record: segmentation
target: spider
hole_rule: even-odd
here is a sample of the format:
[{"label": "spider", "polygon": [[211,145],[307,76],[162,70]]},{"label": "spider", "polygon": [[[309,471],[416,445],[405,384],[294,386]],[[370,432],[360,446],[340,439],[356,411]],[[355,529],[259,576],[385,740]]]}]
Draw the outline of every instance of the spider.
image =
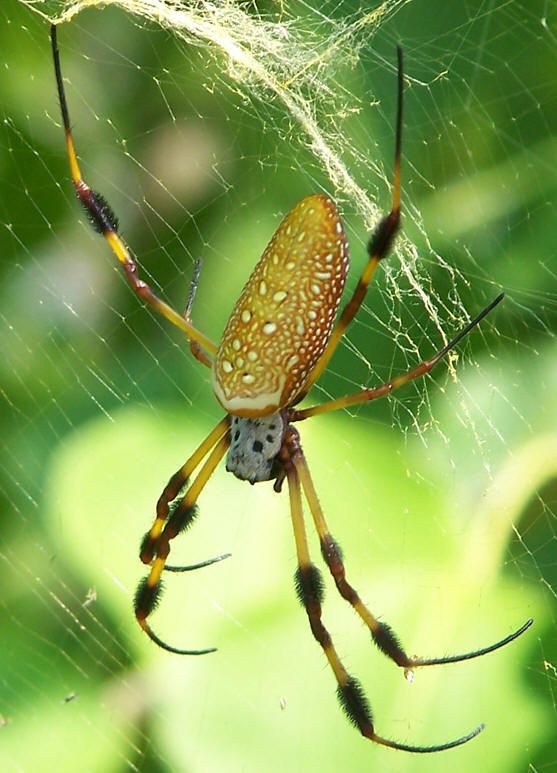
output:
[{"label": "spider", "polygon": [[[188,571],[220,561],[224,555],[190,566],[167,566],[171,540],[191,526],[197,514],[197,500],[225,453],[227,470],[250,484],[272,480],[277,494],[287,482],[298,566],[295,575],[296,593],[307,614],[312,633],[323,650],[336,679],[338,699],[350,722],[368,739],[387,747],[415,753],[437,752],[462,745],[481,733],[483,725],[450,742],[427,746],[412,746],[382,737],[376,732],[370,706],[360,682],[347,672],[322,621],[323,578],[309,555],[301,498],[305,498],[320,540],[321,554],[339,592],[366,625],[377,648],[409,674],[416,668],[473,659],[497,650],[519,637],[533,624],[531,618],[517,630],[493,644],[464,654],[430,658],[409,656],[391,627],[374,616],[347,579],[340,547],[329,531],[312,479],[295,424],[314,416],[379,398],[428,373],[501,302],[503,294],[498,295],[447,344],[429,359],[379,386],[304,409],[296,407],[324,371],[347,328],[361,306],[377,265],[387,256],[400,226],[401,194],[400,176],[403,98],[403,50],[398,48],[397,112],[392,203],[390,211],[377,225],[367,245],[368,259],[355,290],[335,323],[349,265],[348,250],[343,223],[334,202],[326,194],[310,195],[298,202],[282,221],[236,302],[218,347],[191,323],[191,310],[200,268],[196,265],[185,314],[179,314],[138,277],[135,259],[118,232],[118,221],[106,200],[83,181],[74,147],[60,63],[56,25],[50,28],[55,74],[72,180],[76,193],[95,230],[106,239],[134,292],[185,333],[194,356],[211,370],[214,395],[226,413],[180,469],[172,475],[157,503],[155,520],[141,543],[140,560],[151,569],[138,588],[134,600],[135,619],[154,643],[168,652],[184,655],[202,655],[215,649],[180,649],[165,642],[152,630],[148,619],[160,600],[162,571]],[[198,469],[191,485],[188,479]]]}]

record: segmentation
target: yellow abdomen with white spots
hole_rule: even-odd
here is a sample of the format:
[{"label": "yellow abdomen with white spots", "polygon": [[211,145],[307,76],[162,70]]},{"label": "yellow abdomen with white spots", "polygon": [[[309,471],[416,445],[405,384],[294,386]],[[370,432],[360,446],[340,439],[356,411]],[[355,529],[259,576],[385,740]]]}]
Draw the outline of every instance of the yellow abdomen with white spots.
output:
[{"label": "yellow abdomen with white spots", "polygon": [[325,195],[312,195],[299,201],[282,221],[245,286],[226,326],[215,359],[213,371],[213,387],[220,404],[230,414],[247,417],[265,416],[293,404],[302,392],[306,380],[323,352],[331,334],[349,266],[348,249],[343,225],[334,202]]}]

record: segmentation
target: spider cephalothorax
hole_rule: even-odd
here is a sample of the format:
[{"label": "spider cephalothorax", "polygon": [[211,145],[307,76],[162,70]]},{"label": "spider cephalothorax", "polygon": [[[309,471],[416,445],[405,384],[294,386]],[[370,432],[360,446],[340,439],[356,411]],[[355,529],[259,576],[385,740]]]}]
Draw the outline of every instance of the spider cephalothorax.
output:
[{"label": "spider cephalothorax", "polygon": [[239,479],[253,483],[272,480],[276,478],[278,473],[277,458],[282,448],[286,426],[285,418],[281,410],[269,415],[257,418],[251,418],[235,416],[230,416],[230,446],[227,453],[226,466],[227,471],[231,472]]},{"label": "spider cephalothorax", "polygon": [[302,508],[302,494],[305,498],[320,541],[322,557],[339,592],[367,627],[376,646],[404,670],[477,658],[516,639],[532,624],[531,620],[502,640],[472,652],[440,658],[409,657],[391,628],[373,615],[346,578],[341,552],[327,525],[313,483],[295,423],[318,414],[374,400],[431,371],[504,297],[501,293],[434,356],[384,384],[308,408],[296,408],[328,364],[345,331],[361,305],[378,263],[387,256],[400,224],[400,172],[403,80],[402,51],[398,48],[398,102],[392,209],[380,222],[368,242],[368,260],[351,297],[336,320],[349,263],[344,226],[334,202],[326,195],[311,195],[298,202],[282,221],[246,284],[232,312],[218,347],[191,323],[190,312],[197,279],[195,275],[185,315],[180,314],[154,294],[150,287],[138,278],[135,260],[118,233],[118,221],[106,201],[83,181],[74,148],[61,71],[55,26],[50,37],[73,186],[95,229],[104,236],[122,266],[132,290],[186,334],[194,357],[212,369],[214,394],[227,413],[166,485],[157,503],[155,520],[141,543],[140,558],[151,569],[136,591],[134,608],[137,620],[150,639],[167,651],[198,656],[214,650],[178,649],[157,637],[147,620],[160,598],[162,571],[190,571],[223,559],[224,555],[187,567],[168,566],[171,540],[192,524],[198,498],[220,461],[227,454],[226,468],[238,478],[253,483],[274,480],[275,492],[287,481],[298,565],[295,577],[296,592],[307,613],[313,635],[323,649],[337,682],[337,696],[348,718],[366,738],[388,747],[420,753],[439,751],[461,745],[477,735],[484,725],[450,742],[429,746],[411,746],[387,739],[375,733],[371,710],[361,684],[347,672],[322,621],[323,578],[310,557]]}]

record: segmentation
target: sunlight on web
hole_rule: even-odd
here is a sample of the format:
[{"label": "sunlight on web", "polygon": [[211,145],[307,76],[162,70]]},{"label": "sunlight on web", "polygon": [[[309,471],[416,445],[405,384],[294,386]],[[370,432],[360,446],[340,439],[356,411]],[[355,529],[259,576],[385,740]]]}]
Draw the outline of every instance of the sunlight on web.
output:
[{"label": "sunlight on web", "polygon": [[[372,3],[149,0],[22,0],[0,11],[0,61],[6,74],[0,156],[7,170],[0,211],[5,267],[0,314],[6,453],[0,465],[7,526],[0,556],[6,590],[1,601],[6,628],[1,768],[38,769],[32,750],[41,749],[43,769],[73,770],[87,747],[90,769],[264,771],[359,769],[424,770],[547,771],[557,760],[550,741],[557,715],[557,562],[557,415],[555,223],[555,30],[557,3],[470,3],[448,10],[441,1],[393,0]],[[376,385],[433,354],[503,289],[508,298],[439,368],[437,374],[370,406],[304,422],[301,432],[323,508],[342,546],[350,578],[379,617],[390,622],[413,654],[440,655],[483,645],[534,617],[535,627],[505,651],[453,669],[415,669],[411,685],[369,643],[363,630],[329,588],[323,614],[342,655],[366,685],[379,731],[404,742],[437,743],[486,722],[488,729],[454,756],[412,756],[371,748],[345,721],[334,701],[334,687],[291,589],[294,558],[286,498],[262,486],[244,486],[221,470],[205,490],[196,527],[172,543],[172,563],[188,563],[230,551],[233,557],[213,567],[171,578],[153,625],[177,646],[219,646],[218,654],[185,660],[157,651],[134,624],[131,599],[142,570],[136,552],[163,483],[220,418],[208,378],[167,323],[146,310],[128,290],[105,244],[92,232],[71,191],[48,43],[48,22],[56,22],[74,137],[84,178],[113,205],[144,280],[183,313],[195,261],[204,258],[192,315],[195,325],[217,342],[235,298],[285,212],[303,195],[323,191],[339,202],[351,250],[350,290],[364,265],[367,235],[390,206],[396,96],[396,44],[405,52],[405,115],[402,148],[402,231],[393,254],[382,263],[362,309],[313,395],[312,404]]]}]

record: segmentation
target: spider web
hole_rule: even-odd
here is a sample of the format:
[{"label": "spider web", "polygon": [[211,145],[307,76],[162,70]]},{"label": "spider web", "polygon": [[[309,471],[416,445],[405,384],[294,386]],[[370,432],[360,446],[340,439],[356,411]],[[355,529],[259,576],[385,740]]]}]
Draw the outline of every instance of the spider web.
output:
[{"label": "spider web", "polygon": [[[544,771],[556,766],[557,417],[555,219],[556,1],[443,3],[439,0],[388,0],[382,3],[99,1],[22,1],[2,5],[0,27],[4,129],[1,142],[2,336],[2,536],[1,761],[3,770],[146,770],[150,771],[421,770]],[[61,22],[59,41],[74,136],[84,177],[112,203],[146,280],[178,309],[184,308],[195,259],[204,257],[193,313],[195,324],[216,341],[242,285],[285,212],[309,192],[325,191],[340,204],[351,245],[351,288],[364,264],[367,233],[390,202],[396,80],[396,43],[404,47],[406,79],[403,178],[404,234],[380,270],[357,319],[311,398],[337,397],[405,371],[440,347],[503,288],[508,298],[434,375],[382,401],[337,415],[316,417],[300,430],[330,528],[343,546],[349,577],[373,610],[395,628],[411,653],[434,655],[470,650],[502,637],[532,616],[536,626],[508,648],[478,661],[416,673],[413,686],[369,644],[368,636],[329,585],[324,616],[344,662],[366,685],[380,734],[405,742],[431,744],[459,736],[485,720],[485,734],[460,750],[420,758],[373,747],[348,726],[334,700],[334,681],[294,599],[291,578],[296,563],[286,501],[267,486],[247,487],[220,470],[203,493],[196,527],[172,547],[173,563],[190,563],[230,550],[230,560],[196,573],[171,577],[152,624],[172,645],[219,647],[217,655],[186,659],[160,652],[138,631],[130,604],[141,570],[136,551],[162,485],[220,418],[206,371],[188,355],[180,334],[141,306],[127,287],[107,247],[91,230],[72,195],[49,50],[47,21]]]}]

